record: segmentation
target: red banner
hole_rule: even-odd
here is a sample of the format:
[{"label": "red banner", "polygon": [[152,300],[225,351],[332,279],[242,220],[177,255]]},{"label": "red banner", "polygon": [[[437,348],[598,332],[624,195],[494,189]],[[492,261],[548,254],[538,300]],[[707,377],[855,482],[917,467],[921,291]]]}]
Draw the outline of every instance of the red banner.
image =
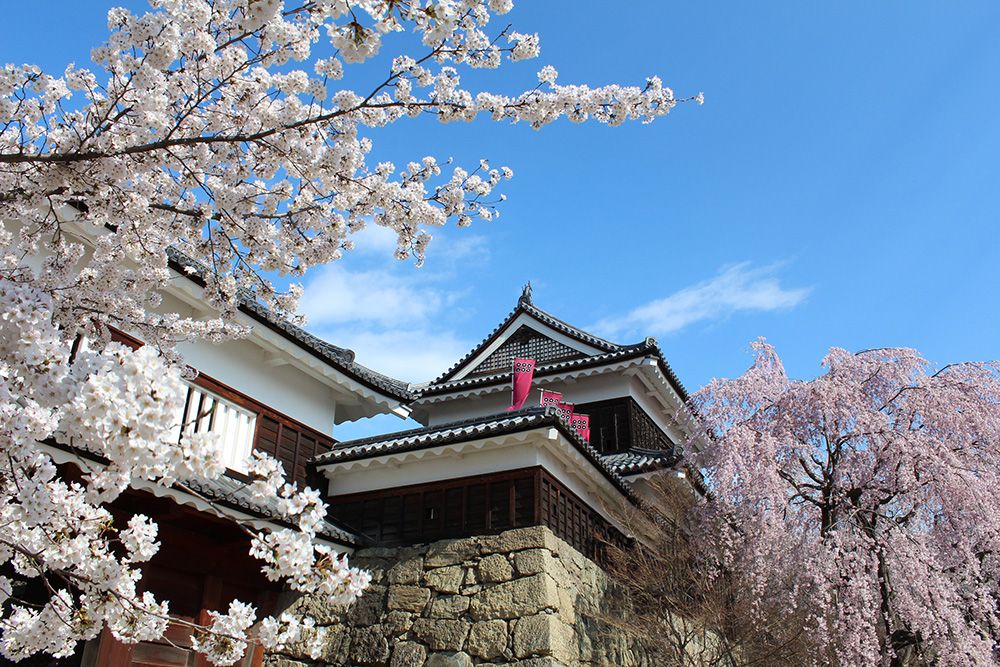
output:
[{"label": "red banner", "polygon": [[570,420],[570,425],[585,441],[589,442],[590,438],[589,419],[589,415],[573,414]]},{"label": "red banner", "polygon": [[524,404],[530,392],[535,362],[533,359],[514,359],[513,366],[512,404],[508,411],[520,409]]},{"label": "red banner", "polygon": [[573,416],[575,406],[571,403],[567,403],[559,402],[557,405],[557,410],[560,416],[568,423],[570,422]]},{"label": "red banner", "polygon": [[540,405],[544,407],[548,405],[556,405],[562,401],[562,394],[560,393],[547,391],[543,390],[542,392]]}]

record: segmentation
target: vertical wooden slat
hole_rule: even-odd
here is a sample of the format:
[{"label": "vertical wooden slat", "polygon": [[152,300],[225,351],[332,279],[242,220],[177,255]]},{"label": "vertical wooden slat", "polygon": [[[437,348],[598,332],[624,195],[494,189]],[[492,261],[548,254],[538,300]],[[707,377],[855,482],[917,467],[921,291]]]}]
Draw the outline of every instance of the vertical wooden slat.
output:
[{"label": "vertical wooden slat", "polygon": [[406,504],[405,500],[405,496],[402,496],[399,504],[397,525],[399,526],[398,530],[398,534],[402,537],[405,533],[405,508]]},{"label": "vertical wooden slat", "polygon": [[509,493],[509,526],[512,528],[516,527],[516,508],[515,504],[516,496],[515,490],[516,486],[516,481],[511,479]]},{"label": "vertical wooden slat", "polygon": [[294,484],[298,482],[298,470],[299,452],[302,436],[301,431],[297,431],[291,469],[291,482]]},{"label": "vertical wooden slat", "polygon": [[468,485],[462,487],[462,510],[461,529],[464,535],[467,530],[468,524]]},{"label": "vertical wooden slat", "polygon": [[486,512],[485,523],[486,531],[489,532],[493,526],[491,526],[492,520],[491,503],[492,499],[491,492],[492,491],[490,482],[486,482],[485,487],[485,514]]},{"label": "vertical wooden slat", "polygon": [[536,469],[533,474],[533,481],[535,490],[534,497],[534,525],[540,525],[542,522],[542,503],[546,500],[542,494],[542,474],[541,469]]},{"label": "vertical wooden slat", "polygon": [[419,495],[418,514],[417,513],[418,525],[417,534],[421,540],[425,537],[424,529],[424,516],[426,511],[425,498],[425,491],[422,490]]}]

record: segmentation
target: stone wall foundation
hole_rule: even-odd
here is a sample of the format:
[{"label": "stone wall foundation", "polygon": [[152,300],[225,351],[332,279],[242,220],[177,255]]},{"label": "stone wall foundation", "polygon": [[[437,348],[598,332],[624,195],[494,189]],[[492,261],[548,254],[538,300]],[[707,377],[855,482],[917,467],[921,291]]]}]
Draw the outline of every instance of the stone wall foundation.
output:
[{"label": "stone wall foundation", "polygon": [[372,585],[354,605],[339,608],[312,596],[290,601],[289,612],[311,617],[328,630],[325,648],[320,661],[312,661],[292,649],[287,656],[268,656],[264,662],[271,667],[300,667],[326,665],[337,667],[472,667],[476,665],[502,665],[512,667],[650,667],[650,661],[640,644],[600,619],[608,612],[608,579],[601,569],[543,526],[508,531],[499,535],[450,540],[396,549],[374,548],[357,551],[351,563],[372,573]]}]

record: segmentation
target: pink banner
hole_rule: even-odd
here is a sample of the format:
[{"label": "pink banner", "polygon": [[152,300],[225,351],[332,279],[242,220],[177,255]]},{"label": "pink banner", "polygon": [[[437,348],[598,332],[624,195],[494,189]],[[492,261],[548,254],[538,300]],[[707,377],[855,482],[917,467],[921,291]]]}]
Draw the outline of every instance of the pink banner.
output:
[{"label": "pink banner", "polygon": [[533,359],[515,359],[513,363],[513,373],[512,404],[508,411],[520,409],[524,404],[530,392],[535,362]]},{"label": "pink banner", "polygon": [[589,415],[573,414],[570,420],[570,425],[585,441],[589,442],[590,438],[589,419]]},{"label": "pink banner", "polygon": [[548,405],[556,405],[562,401],[562,395],[561,393],[546,391],[542,391],[540,406],[544,407]]},{"label": "pink banner", "polygon": [[574,411],[574,404],[568,403],[559,402],[557,405],[557,410],[560,416],[568,423],[571,421]]}]

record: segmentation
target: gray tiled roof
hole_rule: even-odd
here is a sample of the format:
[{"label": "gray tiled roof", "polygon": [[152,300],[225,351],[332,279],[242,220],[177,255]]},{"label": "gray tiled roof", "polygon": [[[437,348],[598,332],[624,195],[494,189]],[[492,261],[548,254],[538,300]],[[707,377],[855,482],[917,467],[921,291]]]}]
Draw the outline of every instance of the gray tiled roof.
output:
[{"label": "gray tiled roof", "polygon": [[522,296],[517,306],[500,325],[475,348],[438,378],[420,387],[410,387],[420,397],[445,393],[455,390],[510,381],[510,372],[497,373],[468,377],[458,380],[448,380],[454,373],[483,350],[521,313],[525,313],[553,329],[604,352],[592,356],[536,365],[535,375],[540,376],[551,373],[593,366],[644,355],[651,355],[656,359],[661,369],[682,400],[686,402],[689,396],[687,391],[667,362],[655,339],[650,337],[639,343],[624,345],[614,343],[598,337],[555,317],[535,306],[530,299]]},{"label": "gray tiled roof", "polygon": [[[240,310],[328,364],[362,383],[402,401],[412,400],[417,396],[409,390],[409,384],[369,369],[355,361],[355,354],[352,350],[331,344],[306,331],[302,328],[276,315],[249,295],[241,295]],[[174,248],[168,248],[169,261],[172,267],[187,278],[201,285],[205,284],[203,275],[209,270],[204,265]]]},{"label": "gray tiled roof", "polygon": [[335,449],[317,457],[314,461],[318,465],[366,459],[396,453],[425,449],[453,443],[463,442],[495,435],[524,431],[546,426],[555,426],[570,443],[583,453],[588,460],[627,497],[636,501],[635,494],[627,483],[590,444],[581,438],[559,415],[553,406],[524,408],[520,410],[384,435],[338,443]]},{"label": "gray tiled roof", "polygon": [[522,296],[517,306],[500,325],[499,325],[477,346],[436,379],[428,383],[429,388],[443,383],[461,367],[480,352],[521,313],[525,313],[546,324],[552,328],[590,346],[609,352],[619,351],[624,347],[593,335],[579,328],[569,324],[534,306],[530,299]]},{"label": "gray tiled roof", "polygon": [[[688,393],[668,364],[654,339],[648,338],[643,342],[627,346],[621,345],[614,351],[587,357],[558,361],[536,365],[534,373],[535,378],[561,372],[593,367],[644,356],[651,356],[655,359],[668,380],[674,387],[683,402],[688,400]],[[498,373],[472,376],[452,381],[436,382],[418,389],[420,397],[442,394],[464,389],[491,385],[511,381],[511,374],[508,370]]]},{"label": "gray tiled roof", "polygon": [[668,467],[678,462],[682,458],[674,451],[631,450],[627,452],[606,455],[602,457],[606,465],[622,476],[628,476]]},{"label": "gray tiled roof", "polygon": [[[213,480],[190,480],[178,484],[182,488],[221,504],[254,515],[268,521],[285,523],[277,510],[277,498],[255,499],[246,487],[245,482],[223,475]],[[328,538],[343,544],[360,544],[361,538],[325,520],[320,529],[320,534]]]},{"label": "gray tiled roof", "polygon": [[[224,474],[213,480],[201,479],[194,479],[175,482],[174,488],[182,493],[188,493],[200,498],[252,515],[269,522],[285,524],[277,511],[277,498],[259,499],[253,498],[253,494],[247,490],[245,482]],[[85,458],[105,464],[107,460],[98,446],[84,442],[81,446],[71,447],[48,440],[50,445],[66,451],[74,452]],[[359,537],[325,520],[320,532],[324,536],[334,541],[344,544],[357,544],[361,542]]]}]

